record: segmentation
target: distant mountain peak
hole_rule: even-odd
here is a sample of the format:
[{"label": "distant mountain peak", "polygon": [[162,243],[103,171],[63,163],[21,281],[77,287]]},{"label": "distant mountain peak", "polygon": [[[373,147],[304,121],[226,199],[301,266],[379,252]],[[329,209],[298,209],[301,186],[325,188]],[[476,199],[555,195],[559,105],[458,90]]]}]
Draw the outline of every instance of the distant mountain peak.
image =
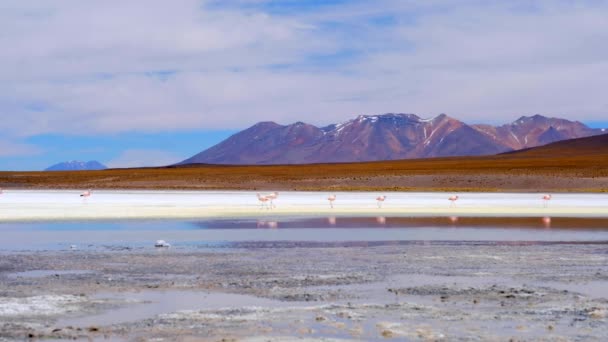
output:
[{"label": "distant mountain peak", "polygon": [[559,140],[575,138],[601,134],[601,130],[592,129],[580,123],[556,118],[548,118],[539,114],[521,117],[512,123],[499,126],[483,125],[469,125],[443,113],[431,118],[422,118],[415,114],[407,113],[387,113],[376,115],[358,115],[352,119],[329,125],[320,128],[300,121],[287,125],[282,125],[272,122],[261,122],[184,161],[180,164],[198,163],[213,164],[286,164],[350,162],[417,158],[494,154],[536,146]]},{"label": "distant mountain peak", "polygon": [[255,124],[250,128],[254,128],[259,127],[268,128],[283,127],[283,125],[281,125],[273,121],[263,121]]},{"label": "distant mountain peak", "polygon": [[89,161],[87,162],[75,160],[70,160],[72,161],[68,161],[55,164],[45,169],[44,171],[69,171],[90,170],[100,170],[107,169],[107,167],[97,161]]}]

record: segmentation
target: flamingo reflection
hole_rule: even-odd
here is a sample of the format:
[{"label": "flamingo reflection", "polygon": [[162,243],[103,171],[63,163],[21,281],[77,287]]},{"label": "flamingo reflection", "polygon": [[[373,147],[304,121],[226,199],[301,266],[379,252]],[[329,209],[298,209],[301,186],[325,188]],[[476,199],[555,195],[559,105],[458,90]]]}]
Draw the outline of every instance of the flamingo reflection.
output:
[{"label": "flamingo reflection", "polygon": [[267,228],[274,229],[278,228],[278,222],[276,221],[272,221],[258,220],[257,223],[257,228]]}]

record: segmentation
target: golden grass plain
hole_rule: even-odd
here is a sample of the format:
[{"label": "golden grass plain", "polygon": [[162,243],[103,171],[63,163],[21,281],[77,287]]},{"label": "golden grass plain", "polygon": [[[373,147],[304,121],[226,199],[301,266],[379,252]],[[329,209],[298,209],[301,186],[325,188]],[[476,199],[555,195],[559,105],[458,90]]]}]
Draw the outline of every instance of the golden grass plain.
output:
[{"label": "golden grass plain", "polygon": [[111,169],[99,171],[20,172],[0,172],[0,187],[27,189],[148,189],[247,190],[354,191],[552,191],[575,192],[608,192],[608,155],[572,155],[556,157],[547,157],[522,153],[495,156],[444,158],[336,164],[250,166],[194,165],[179,167],[124,169]]}]

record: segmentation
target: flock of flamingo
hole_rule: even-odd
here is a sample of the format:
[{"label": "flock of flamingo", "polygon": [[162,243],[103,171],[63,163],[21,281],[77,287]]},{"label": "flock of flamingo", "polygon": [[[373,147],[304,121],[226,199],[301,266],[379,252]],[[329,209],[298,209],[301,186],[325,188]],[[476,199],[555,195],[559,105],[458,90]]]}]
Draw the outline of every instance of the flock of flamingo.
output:
[{"label": "flock of flamingo", "polygon": [[[274,205],[273,200],[276,200],[279,194],[278,192],[274,192],[266,195],[262,195],[259,193],[257,193],[257,197],[261,205],[261,209],[269,209],[276,208],[276,205]],[[382,195],[375,198],[379,209],[382,208],[382,205],[388,196]],[[337,197],[334,193],[327,198],[330,208],[333,209]],[[552,199],[552,195],[546,194],[541,197],[543,203],[543,207],[548,207],[548,202]],[[451,202],[450,207],[454,207],[459,197],[458,195],[452,195],[447,199]]]},{"label": "flock of flamingo", "polygon": [[[269,209],[277,208],[273,201],[278,198],[279,194],[278,192],[273,192],[268,194],[262,195],[259,193],[257,193],[257,198],[261,205],[260,209]],[[548,208],[549,202],[552,198],[552,194],[546,194],[541,197],[543,203],[543,207]],[[378,208],[382,208],[382,205],[385,201],[387,197],[386,195],[382,195],[377,197],[376,196],[376,200]],[[330,208],[334,209],[334,203],[337,197],[334,193],[327,198]],[[447,198],[451,202],[450,207],[454,207],[459,197],[458,195],[454,195]],[[88,189],[80,194],[80,198],[81,197],[86,199],[92,195],[92,190]],[[4,189],[0,188],[0,195],[3,194],[3,190]]]}]

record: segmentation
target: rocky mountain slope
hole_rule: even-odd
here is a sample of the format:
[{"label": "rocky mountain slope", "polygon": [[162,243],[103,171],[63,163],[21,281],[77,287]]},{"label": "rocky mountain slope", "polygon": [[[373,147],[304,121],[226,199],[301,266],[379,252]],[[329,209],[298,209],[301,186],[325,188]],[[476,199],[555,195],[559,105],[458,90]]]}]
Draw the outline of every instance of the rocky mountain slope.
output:
[{"label": "rocky mountain slope", "polygon": [[370,161],[438,157],[488,155],[538,146],[557,141],[601,134],[603,130],[590,128],[581,123],[538,115],[530,117],[522,117],[512,123],[499,126],[481,125],[469,125],[443,114],[430,119],[423,119],[414,114],[386,114],[369,116],[362,115],[348,121],[323,127],[318,127],[301,122],[283,126],[273,122],[261,122],[232,136],[220,143],[184,161],[179,164],[293,164]]}]

